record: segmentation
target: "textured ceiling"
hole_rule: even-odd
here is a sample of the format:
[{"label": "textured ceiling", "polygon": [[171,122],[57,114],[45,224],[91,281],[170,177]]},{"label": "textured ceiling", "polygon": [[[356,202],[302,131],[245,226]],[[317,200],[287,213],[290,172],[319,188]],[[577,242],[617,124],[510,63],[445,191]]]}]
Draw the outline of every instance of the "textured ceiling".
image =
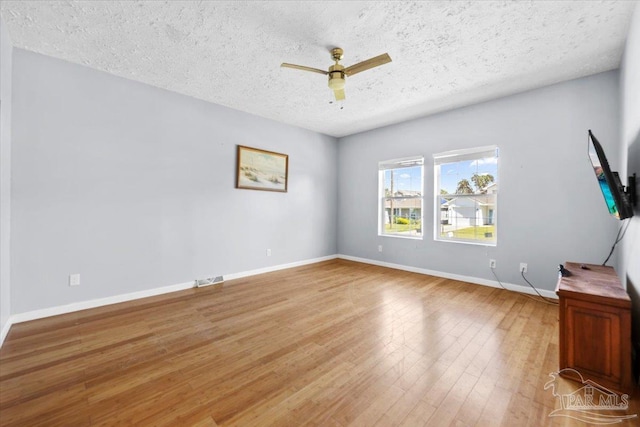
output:
[{"label": "textured ceiling", "polygon": [[[1,1],[0,10],[14,46],[66,60],[229,107],[334,136],[342,136],[465,105],[611,69],[618,68],[635,1],[487,1],[389,2],[267,1],[259,2],[159,1]],[[347,78],[346,102],[334,103],[324,75],[280,68],[280,63],[287,62],[325,69],[332,64],[328,50],[336,45],[346,50],[343,65],[347,66],[388,51],[394,62]]]}]

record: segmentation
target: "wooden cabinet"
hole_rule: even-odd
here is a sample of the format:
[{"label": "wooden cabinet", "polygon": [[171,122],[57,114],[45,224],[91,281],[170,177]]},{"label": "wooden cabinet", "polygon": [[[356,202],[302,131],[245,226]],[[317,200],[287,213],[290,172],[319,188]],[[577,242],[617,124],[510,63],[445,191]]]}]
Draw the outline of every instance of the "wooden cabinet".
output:
[{"label": "wooden cabinet", "polygon": [[[631,369],[631,301],[613,268],[596,265],[567,262],[564,266],[572,275],[559,278],[556,291],[559,297],[559,306],[560,334],[559,349],[560,369],[572,368],[578,371],[585,380],[590,379],[601,385],[617,392],[630,394],[634,387]],[[577,375],[566,372],[560,375],[577,380]]]}]

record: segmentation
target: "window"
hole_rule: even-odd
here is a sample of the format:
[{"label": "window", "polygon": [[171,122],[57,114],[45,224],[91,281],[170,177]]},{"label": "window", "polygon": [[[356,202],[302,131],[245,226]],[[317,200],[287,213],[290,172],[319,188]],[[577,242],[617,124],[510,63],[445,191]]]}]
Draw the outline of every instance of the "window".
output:
[{"label": "window", "polygon": [[422,238],[423,206],[423,157],[408,158],[385,161],[379,163],[379,235],[415,238]]},{"label": "window", "polygon": [[498,183],[498,150],[495,146],[453,151],[434,155],[435,197],[436,214],[434,236],[435,240],[472,243],[488,245],[495,245],[497,241],[497,205]]}]

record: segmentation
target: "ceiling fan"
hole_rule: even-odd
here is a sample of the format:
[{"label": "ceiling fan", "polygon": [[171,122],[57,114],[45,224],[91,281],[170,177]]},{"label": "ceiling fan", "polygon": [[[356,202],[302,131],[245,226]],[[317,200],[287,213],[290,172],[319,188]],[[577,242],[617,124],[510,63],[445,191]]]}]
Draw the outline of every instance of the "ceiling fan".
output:
[{"label": "ceiling fan", "polygon": [[361,72],[387,63],[392,61],[390,57],[387,53],[377,56],[345,68],[339,62],[343,57],[343,49],[335,47],[331,51],[331,56],[335,63],[326,71],[320,69],[292,64],[282,62],[281,67],[285,67],[328,75],[328,87],[334,91],[335,99],[339,101],[345,99],[345,93],[344,89],[346,76],[351,76]]}]

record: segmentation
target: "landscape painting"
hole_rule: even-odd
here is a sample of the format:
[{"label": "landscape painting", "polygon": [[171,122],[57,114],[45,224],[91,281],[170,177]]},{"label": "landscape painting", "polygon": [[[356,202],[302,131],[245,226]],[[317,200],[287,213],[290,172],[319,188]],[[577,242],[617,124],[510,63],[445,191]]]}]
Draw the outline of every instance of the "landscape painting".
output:
[{"label": "landscape painting", "polygon": [[237,159],[237,173],[236,188],[283,192],[287,192],[288,180],[288,155],[273,152],[244,146],[238,146]]}]

